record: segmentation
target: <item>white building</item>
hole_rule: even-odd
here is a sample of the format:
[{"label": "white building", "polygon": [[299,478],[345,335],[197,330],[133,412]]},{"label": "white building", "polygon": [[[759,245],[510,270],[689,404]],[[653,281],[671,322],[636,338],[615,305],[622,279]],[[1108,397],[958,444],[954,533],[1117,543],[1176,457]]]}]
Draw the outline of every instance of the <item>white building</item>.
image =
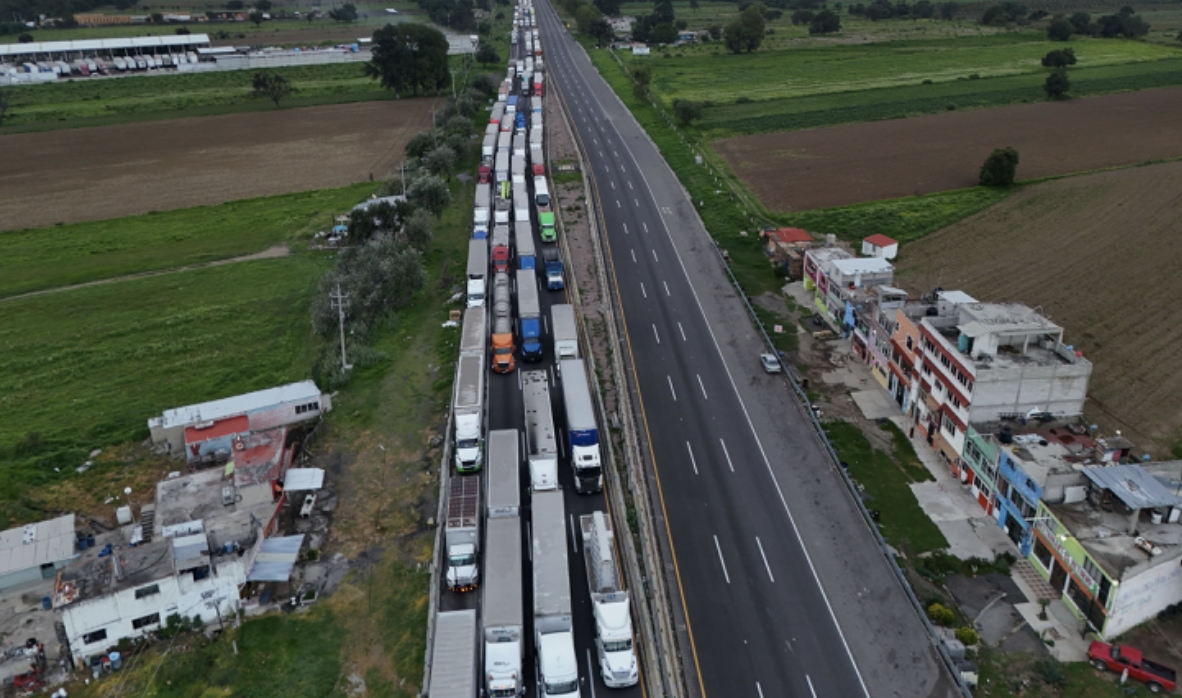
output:
[{"label": "white building", "polygon": [[893,259],[897,256],[898,250],[898,242],[893,239],[881,234],[877,234],[864,239],[862,243],[862,254],[866,256],[883,258],[888,260]]},{"label": "white building", "polygon": [[0,532],[0,589],[5,589],[53,577],[57,570],[75,560],[75,518],[72,513],[55,519],[39,522]]}]

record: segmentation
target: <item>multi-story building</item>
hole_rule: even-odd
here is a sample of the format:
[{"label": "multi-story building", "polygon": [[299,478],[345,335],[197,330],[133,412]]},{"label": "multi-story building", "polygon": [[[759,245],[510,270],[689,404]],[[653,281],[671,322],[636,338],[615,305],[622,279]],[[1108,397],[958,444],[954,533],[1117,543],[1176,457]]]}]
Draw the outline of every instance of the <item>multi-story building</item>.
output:
[{"label": "multi-story building", "polygon": [[920,349],[912,382],[914,421],[931,445],[944,455],[956,473],[969,423],[994,421],[1036,414],[1060,419],[1081,415],[1092,364],[1062,341],[1063,329],[1030,308],[1016,304],[961,303],[945,316],[921,316],[916,324],[920,337]]}]

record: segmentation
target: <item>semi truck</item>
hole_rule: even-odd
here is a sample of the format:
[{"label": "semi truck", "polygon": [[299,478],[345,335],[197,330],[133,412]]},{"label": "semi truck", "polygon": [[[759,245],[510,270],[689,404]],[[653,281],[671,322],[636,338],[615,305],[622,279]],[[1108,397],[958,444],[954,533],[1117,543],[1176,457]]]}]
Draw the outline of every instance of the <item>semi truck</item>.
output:
[{"label": "semi truck", "polygon": [[482,355],[469,354],[460,356],[458,363],[453,406],[455,429],[455,466],[460,473],[476,472],[481,468],[483,460],[482,433],[485,368]]},{"label": "semi truck", "polygon": [[594,493],[602,490],[602,472],[596,420],[584,361],[580,359],[559,361],[559,365],[564,387],[563,395],[566,414],[568,438],[576,491],[580,493]]},{"label": "semi truck", "polygon": [[526,371],[522,373],[525,423],[526,449],[531,488],[535,492],[557,489],[558,485],[557,476],[558,456],[547,376],[546,371]]},{"label": "semi truck", "polygon": [[495,135],[489,134],[484,136],[482,141],[481,156],[483,158],[490,158],[494,156],[497,149],[497,136]]},{"label": "semi truck", "polygon": [[490,187],[486,184],[478,183],[475,191],[473,225],[473,239],[482,240],[488,237],[491,202],[491,194]]},{"label": "semi truck", "polygon": [[551,207],[551,202],[546,177],[534,177],[535,204],[540,207]]},{"label": "semi truck", "polygon": [[522,270],[517,270],[516,274],[517,288],[517,306],[522,344],[522,360],[533,362],[541,360],[543,352],[541,341],[541,317],[536,278],[532,271]]},{"label": "semi truck", "polygon": [[509,275],[505,273],[497,273],[494,278],[493,299],[493,324],[491,340],[492,350],[492,369],[499,373],[509,373],[515,369],[511,288]]},{"label": "semi truck", "polygon": [[505,114],[511,115],[516,113],[517,109],[518,101],[518,97],[514,95],[510,95],[507,97],[507,101],[505,109]]},{"label": "semi truck", "polygon": [[509,153],[511,150],[513,134],[509,132],[501,132],[497,138],[497,144],[496,153],[504,152]]},{"label": "semi truck", "polygon": [[486,510],[488,519],[519,517],[520,512],[520,493],[519,480],[520,446],[519,433],[517,429],[491,430],[488,436],[488,464],[486,469],[487,485]]},{"label": "semi truck", "polygon": [[479,582],[480,504],[480,478],[476,476],[465,476],[453,475],[448,477],[448,508],[445,526],[448,566],[446,575],[448,590],[462,592],[474,590]]},{"label": "semi truck", "polygon": [[460,355],[475,355],[484,356],[486,349],[487,323],[487,314],[484,306],[467,308],[464,312],[461,332]]},{"label": "semi truck", "polygon": [[562,492],[554,491],[534,492],[531,499],[534,623],[538,696],[549,698],[580,696],[577,656],[574,647],[569,570],[567,556],[566,519]]},{"label": "semi truck", "polygon": [[551,327],[553,335],[554,351],[555,359],[560,360],[580,359],[579,354],[578,338],[576,322],[573,306],[568,304],[551,305]]},{"label": "semi truck", "polygon": [[543,212],[539,214],[539,220],[541,237],[543,242],[556,242],[556,236],[555,217],[553,212]]},{"label": "semi truck", "polygon": [[486,294],[486,282],[488,271],[488,263],[487,242],[482,239],[474,239],[469,241],[469,247],[466,289],[468,307],[475,307],[484,305]]},{"label": "semi truck", "polygon": [[[509,225],[511,217],[511,199],[507,196],[498,196],[495,198],[494,219],[494,225]],[[512,191],[509,187],[504,187],[501,194],[505,194],[504,189]]]},{"label": "semi truck", "polygon": [[530,132],[530,157],[533,159],[538,160],[542,159],[543,137],[544,131],[539,128]]},{"label": "semi truck", "polygon": [[[564,268],[560,252],[557,247],[551,246],[543,248],[543,261],[546,274],[547,288],[550,290],[561,290],[564,286],[564,281],[563,272]],[[548,214],[540,214],[544,216]]]},{"label": "semi truck", "polygon": [[494,182],[498,184],[509,180],[509,152],[498,152],[495,161]]},{"label": "semi truck", "polygon": [[499,129],[500,121],[504,114],[505,104],[498,102],[493,107],[490,113],[489,123],[497,125]]},{"label": "semi truck", "polygon": [[428,693],[432,698],[473,698],[477,689],[477,675],[476,610],[462,610],[438,613],[436,617],[436,630],[432,652],[431,671]]},{"label": "semi truck", "polygon": [[[485,577],[483,585],[482,620],[483,626],[485,695],[489,698],[514,698],[524,693],[522,670],[524,657],[523,618],[523,563],[520,520],[516,515],[508,518],[491,518],[487,523],[485,557]],[[490,433],[490,452],[495,437]],[[517,437],[514,430],[511,436],[516,443]]]},{"label": "semi truck", "polygon": [[529,221],[519,221],[514,223],[514,240],[520,269],[534,270],[536,265],[536,256],[533,235]]},{"label": "semi truck", "polygon": [[544,87],[543,74],[535,67],[536,69],[534,73],[533,92],[535,96],[541,97],[544,92]]},{"label": "semi truck", "polygon": [[587,578],[596,630],[596,648],[601,674],[605,684],[612,689],[635,685],[639,679],[636,655],[634,649],[629,597],[618,578],[613,535],[610,519],[600,510],[580,517],[580,525]]},{"label": "semi truck", "polygon": [[492,261],[494,273],[503,273],[508,271],[510,255],[510,229],[508,225],[498,225],[494,227],[491,240],[492,248]]},{"label": "semi truck", "polygon": [[530,207],[529,196],[523,181],[523,184],[514,188],[513,198],[514,216],[514,221],[530,221]]}]

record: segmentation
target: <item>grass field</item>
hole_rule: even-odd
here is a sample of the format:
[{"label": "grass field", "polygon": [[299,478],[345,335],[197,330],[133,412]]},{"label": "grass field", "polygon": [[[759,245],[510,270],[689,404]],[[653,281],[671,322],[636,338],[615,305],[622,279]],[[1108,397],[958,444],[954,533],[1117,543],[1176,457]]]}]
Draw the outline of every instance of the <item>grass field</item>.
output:
[{"label": "grass field", "polygon": [[141,272],[191,265],[255,253],[280,243],[306,239],[315,231],[329,228],[333,216],[347,210],[373,192],[375,185],[367,183],[343,188],[230,202],[226,204],[44,228],[0,233],[0,298]]}]

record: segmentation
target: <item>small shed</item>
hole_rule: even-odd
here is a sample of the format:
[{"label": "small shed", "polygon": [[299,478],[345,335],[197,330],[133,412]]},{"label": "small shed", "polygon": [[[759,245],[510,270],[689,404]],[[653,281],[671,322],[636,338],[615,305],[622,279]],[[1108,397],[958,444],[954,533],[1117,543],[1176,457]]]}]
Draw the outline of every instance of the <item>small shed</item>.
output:
[{"label": "small shed", "polygon": [[794,249],[808,248],[813,242],[812,236],[803,230],[796,228],[781,228],[765,231],[763,235],[766,242],[766,251],[769,256],[780,262],[786,262],[793,256],[789,253]]},{"label": "small shed", "polygon": [[888,260],[893,259],[897,256],[898,248],[898,241],[881,234],[877,234],[863,239],[861,251],[863,255],[883,258]]}]

